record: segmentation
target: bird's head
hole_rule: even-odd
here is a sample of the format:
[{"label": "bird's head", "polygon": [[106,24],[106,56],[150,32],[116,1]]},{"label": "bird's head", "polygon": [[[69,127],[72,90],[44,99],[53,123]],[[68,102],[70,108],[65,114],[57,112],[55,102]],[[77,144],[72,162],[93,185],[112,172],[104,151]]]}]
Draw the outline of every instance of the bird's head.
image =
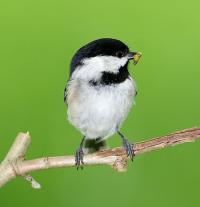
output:
[{"label": "bird's head", "polygon": [[70,76],[73,78],[80,78],[89,81],[93,80],[96,81],[100,79],[103,73],[110,73],[117,74],[121,68],[127,69],[128,63],[132,59],[134,64],[137,64],[142,54],[138,52],[130,52],[128,46],[119,40],[107,38],[102,38],[104,39],[99,39],[91,42],[80,48],[75,54],[72,59],[71,64]]}]

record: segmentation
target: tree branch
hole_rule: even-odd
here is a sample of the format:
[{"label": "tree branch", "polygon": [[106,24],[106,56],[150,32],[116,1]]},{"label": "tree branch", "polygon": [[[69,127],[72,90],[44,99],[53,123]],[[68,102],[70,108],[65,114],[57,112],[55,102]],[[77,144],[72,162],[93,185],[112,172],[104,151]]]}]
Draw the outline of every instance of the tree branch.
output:
[{"label": "tree branch", "polygon": [[[75,160],[74,156],[66,156],[48,157],[44,157],[31,160],[25,160],[24,157],[31,140],[29,133],[19,133],[9,151],[5,158],[0,165],[0,188],[9,181],[17,176],[21,176],[31,183],[33,188],[40,188],[40,184],[32,177],[28,173],[39,170],[52,168],[65,167],[75,167]],[[200,138],[200,128],[192,128],[181,131],[175,132],[171,134],[165,136],[159,137],[138,143],[134,145],[135,155],[155,150],[188,142],[192,142]],[[91,154],[85,155],[84,160],[85,165],[102,165],[102,164],[111,166],[116,171],[122,172],[127,170],[127,161],[128,159],[124,150],[122,146],[115,148]]]}]

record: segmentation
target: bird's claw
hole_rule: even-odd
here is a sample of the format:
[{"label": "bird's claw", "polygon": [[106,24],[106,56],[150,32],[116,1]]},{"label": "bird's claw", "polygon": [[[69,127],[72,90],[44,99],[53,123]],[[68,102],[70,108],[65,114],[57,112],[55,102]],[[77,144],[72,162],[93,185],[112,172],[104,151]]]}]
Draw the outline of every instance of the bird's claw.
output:
[{"label": "bird's claw", "polygon": [[84,163],[83,160],[84,154],[82,148],[81,147],[76,150],[75,159],[75,166],[77,167],[77,171],[78,170],[80,166],[82,170],[83,168]]},{"label": "bird's claw", "polygon": [[129,157],[133,162],[133,159],[135,155],[133,147],[133,144],[130,144],[128,140],[124,138],[123,139],[123,145],[126,151],[127,157]]}]

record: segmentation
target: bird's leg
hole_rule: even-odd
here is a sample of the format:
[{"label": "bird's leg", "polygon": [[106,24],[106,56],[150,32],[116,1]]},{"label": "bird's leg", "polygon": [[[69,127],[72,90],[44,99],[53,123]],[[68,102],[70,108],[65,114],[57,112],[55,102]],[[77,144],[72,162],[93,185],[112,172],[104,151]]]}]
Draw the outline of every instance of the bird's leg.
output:
[{"label": "bird's leg", "polygon": [[118,131],[117,133],[119,134],[122,140],[123,145],[126,151],[127,157],[131,157],[129,158],[133,161],[134,156],[135,156],[134,152],[133,145],[129,143],[129,142],[124,136],[121,132]]},{"label": "bird's leg", "polygon": [[83,160],[84,152],[83,154],[83,149],[82,149],[85,138],[85,135],[82,139],[81,144],[80,142],[80,147],[76,150],[75,159],[75,164],[77,168],[78,171],[79,167],[81,167],[81,169],[84,167],[80,166],[84,164]]}]

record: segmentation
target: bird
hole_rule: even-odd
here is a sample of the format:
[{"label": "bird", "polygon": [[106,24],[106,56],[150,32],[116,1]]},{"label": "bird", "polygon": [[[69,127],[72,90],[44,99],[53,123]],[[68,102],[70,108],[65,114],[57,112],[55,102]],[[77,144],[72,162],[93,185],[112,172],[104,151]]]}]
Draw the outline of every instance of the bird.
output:
[{"label": "bird", "polygon": [[137,64],[141,56],[141,52],[131,52],[126,44],[117,39],[109,38],[102,38],[91,41],[77,50],[71,60],[69,78],[64,90],[64,101],[67,106],[67,116],[69,121],[74,127],[80,131],[83,137],[80,144],[75,153],[75,165],[78,169],[84,165],[84,155],[90,152],[94,152],[96,150],[104,149],[105,145],[105,140],[115,134],[119,135],[121,139],[127,155],[132,161],[134,157],[134,149],[133,145],[129,143],[128,139],[121,133],[120,129],[132,106],[135,102],[135,98],[137,91],[135,80],[131,76],[128,70],[129,61],[133,60],[134,65]]}]

